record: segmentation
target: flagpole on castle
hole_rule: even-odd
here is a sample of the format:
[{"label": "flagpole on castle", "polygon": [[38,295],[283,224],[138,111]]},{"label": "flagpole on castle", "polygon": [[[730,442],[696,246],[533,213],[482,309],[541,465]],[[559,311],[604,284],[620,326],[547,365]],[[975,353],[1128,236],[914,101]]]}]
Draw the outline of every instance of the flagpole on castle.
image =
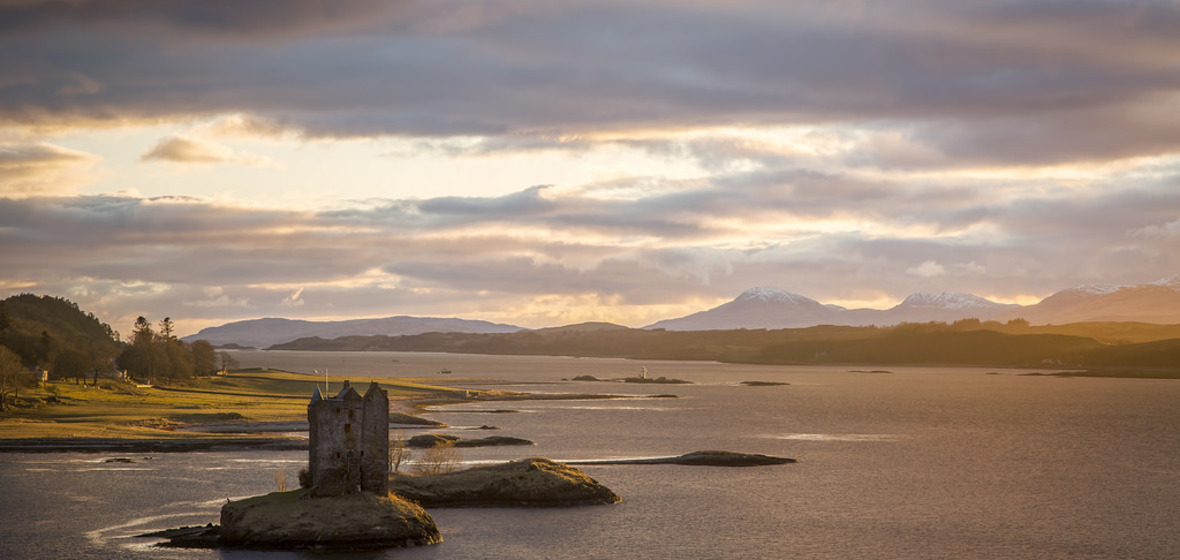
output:
[{"label": "flagpole on castle", "polygon": [[[326,399],[328,396],[329,382],[328,371],[327,367],[324,372],[325,379],[324,396]],[[318,374],[320,371],[313,369],[314,374]]]}]

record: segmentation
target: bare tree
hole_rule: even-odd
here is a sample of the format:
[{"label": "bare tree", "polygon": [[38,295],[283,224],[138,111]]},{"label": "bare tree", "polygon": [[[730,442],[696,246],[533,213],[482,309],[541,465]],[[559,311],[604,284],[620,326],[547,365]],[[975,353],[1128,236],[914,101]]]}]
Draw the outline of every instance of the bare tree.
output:
[{"label": "bare tree", "polygon": [[221,350],[217,355],[221,371],[226,372],[231,369],[235,369],[239,367],[239,361],[236,359],[227,352]]},{"label": "bare tree", "polygon": [[0,411],[5,410],[5,402],[8,395],[13,395],[13,401],[18,396],[20,388],[27,386],[31,382],[31,377],[23,368],[19,356],[6,347],[0,345]]},{"label": "bare tree", "polygon": [[454,447],[453,441],[439,443],[425,450],[420,459],[413,465],[413,473],[419,475],[432,475],[445,474],[455,471],[461,459],[461,455],[458,449]]},{"label": "bare tree", "polygon": [[390,444],[389,457],[389,463],[391,472],[397,473],[400,469],[400,465],[410,459],[412,451],[407,444],[407,440],[402,430],[397,430]]}]

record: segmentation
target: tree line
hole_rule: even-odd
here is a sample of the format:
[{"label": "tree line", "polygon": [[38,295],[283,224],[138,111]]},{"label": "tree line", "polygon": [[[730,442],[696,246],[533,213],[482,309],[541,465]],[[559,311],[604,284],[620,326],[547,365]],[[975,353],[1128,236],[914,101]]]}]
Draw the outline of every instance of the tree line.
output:
[{"label": "tree line", "polygon": [[168,316],[160,321],[156,330],[145,317],[139,316],[134,324],[131,337],[117,359],[118,366],[124,369],[130,377],[154,384],[211,375],[231,365],[232,360],[225,352],[217,353],[209,342],[201,339],[188,344],[175,337],[173,321]]},{"label": "tree line", "polygon": [[183,342],[173,334],[174,326],[170,318],[162,319],[156,328],[144,317],[139,317],[133,326],[130,340],[123,341],[119,332],[67,299],[48,295],[20,294],[0,301],[0,410],[19,393],[20,389],[36,384],[40,380],[38,370],[48,371],[51,380],[71,379],[78,383],[96,384],[99,377],[112,377],[125,370],[131,378],[149,383],[166,383],[212,374],[219,370],[237,366],[226,352],[217,352],[207,341]]}]

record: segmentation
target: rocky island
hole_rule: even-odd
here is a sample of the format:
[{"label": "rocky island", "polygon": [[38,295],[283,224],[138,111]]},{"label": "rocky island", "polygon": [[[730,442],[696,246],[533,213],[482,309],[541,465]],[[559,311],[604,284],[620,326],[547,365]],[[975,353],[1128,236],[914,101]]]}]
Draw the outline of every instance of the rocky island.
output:
[{"label": "rocky island", "polygon": [[705,450],[688,453],[678,456],[635,459],[615,459],[571,461],[570,464],[583,465],[649,465],[666,464],[700,466],[743,467],[789,464],[798,462],[794,459],[757,454],[712,450]]},{"label": "rocky island", "polygon": [[412,476],[394,475],[390,484],[392,490],[399,495],[428,507],[545,506],[565,506],[611,504],[621,501],[621,497],[574,467],[545,458],[535,457],[501,464],[479,467],[445,474]]},{"label": "rocky island", "polygon": [[689,384],[693,383],[690,381],[662,376],[658,377],[646,377],[646,375],[611,379],[604,379],[589,375],[582,375],[572,378],[573,381],[613,382],[648,384]]},{"label": "rocky island", "polygon": [[449,434],[430,433],[413,436],[406,441],[406,446],[412,448],[430,448],[442,445],[450,445],[456,447],[475,447],[535,445],[536,443],[525,439],[507,436],[493,436],[471,439],[465,439]]},{"label": "rocky island", "polygon": [[230,548],[277,549],[366,550],[394,547],[435,544],[442,540],[439,530],[430,515],[421,507],[392,494],[380,496],[366,491],[311,499],[307,489],[279,492],[227,503],[221,511],[217,546]]}]

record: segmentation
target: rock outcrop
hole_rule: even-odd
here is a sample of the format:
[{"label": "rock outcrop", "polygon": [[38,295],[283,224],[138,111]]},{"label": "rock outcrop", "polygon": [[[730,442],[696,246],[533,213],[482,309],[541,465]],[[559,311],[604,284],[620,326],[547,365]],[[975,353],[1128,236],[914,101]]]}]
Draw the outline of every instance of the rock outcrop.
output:
[{"label": "rock outcrop", "polygon": [[369,550],[403,546],[432,544],[441,542],[441,535],[431,516],[419,506],[393,495],[379,496],[364,492],[338,496],[308,499],[306,489],[286,492],[277,492],[228,503],[222,508],[218,546],[233,548],[281,549]]},{"label": "rock outcrop", "polygon": [[577,461],[572,463],[582,465],[621,465],[652,464],[666,464],[704,466],[742,467],[787,464],[796,463],[796,459],[757,454],[741,453],[725,451],[708,450],[688,453],[680,456],[637,459],[617,459]]},{"label": "rock outcrop", "polygon": [[464,439],[457,436],[446,434],[433,434],[423,434],[412,437],[406,442],[407,447],[416,448],[429,448],[441,445],[452,445],[456,447],[480,447],[499,446],[536,445],[531,440],[506,436],[491,436],[483,438],[469,439]]},{"label": "rock outcrop", "polygon": [[392,476],[390,483],[391,490],[401,496],[427,507],[496,506],[561,506],[607,504],[620,502],[621,498],[576,468],[544,458],[530,458],[502,464],[475,468],[446,474],[423,476]]}]

